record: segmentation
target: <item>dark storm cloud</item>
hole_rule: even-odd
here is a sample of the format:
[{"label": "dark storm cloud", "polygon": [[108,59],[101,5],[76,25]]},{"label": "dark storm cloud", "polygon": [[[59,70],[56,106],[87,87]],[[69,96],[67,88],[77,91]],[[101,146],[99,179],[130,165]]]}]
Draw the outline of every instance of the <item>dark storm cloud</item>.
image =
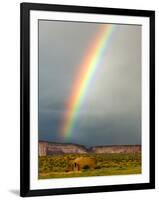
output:
[{"label": "dark storm cloud", "polygon": [[[72,142],[82,144],[88,146],[94,145],[115,144],[137,144],[141,143],[141,26],[115,25],[115,30],[111,38],[107,52],[102,58],[96,74],[89,87],[75,124],[71,138],[66,142]],[[74,82],[74,78],[82,60],[87,51],[89,43],[99,30],[100,25],[98,24],[56,22],[50,21],[40,21],[39,24],[39,139],[61,142],[66,141],[59,137],[59,129],[62,116],[64,112],[64,104],[70,93],[70,90]]]}]

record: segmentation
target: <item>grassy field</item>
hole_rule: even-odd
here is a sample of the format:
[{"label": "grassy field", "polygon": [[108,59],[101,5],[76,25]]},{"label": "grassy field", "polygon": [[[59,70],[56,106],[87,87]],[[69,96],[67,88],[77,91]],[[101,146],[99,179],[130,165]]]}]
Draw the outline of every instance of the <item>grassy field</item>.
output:
[{"label": "grassy field", "polygon": [[[115,154],[94,154],[90,153],[92,154],[68,154],[49,156],[45,156],[39,157],[39,179],[59,178],[76,177],[98,176],[117,175],[136,174],[140,174],[141,172],[141,154],[139,153],[123,154],[125,153]],[[83,157],[89,157],[95,160],[97,164],[95,169],[88,169],[90,168],[79,170],[81,171],[73,171],[65,172],[68,167],[70,162],[77,158],[82,156]]]}]

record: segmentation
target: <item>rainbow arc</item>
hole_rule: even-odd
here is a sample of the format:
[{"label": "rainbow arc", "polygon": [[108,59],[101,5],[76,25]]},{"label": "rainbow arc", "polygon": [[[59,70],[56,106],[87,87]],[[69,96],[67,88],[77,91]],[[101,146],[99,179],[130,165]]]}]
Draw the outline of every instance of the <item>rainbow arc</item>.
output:
[{"label": "rainbow arc", "polygon": [[113,30],[113,25],[109,24],[107,25],[101,25],[100,31],[97,34],[93,40],[92,40],[88,49],[86,52],[81,64],[80,63],[79,69],[76,76],[75,75],[75,80],[69,96],[66,102],[64,115],[62,116],[62,120],[60,128],[60,134],[63,138],[67,139],[70,138],[73,133],[73,129],[76,123],[76,120],[82,104],[85,98],[87,92],[89,88],[90,84],[94,77],[98,68],[100,67],[100,63],[102,58],[106,53],[108,46]]}]

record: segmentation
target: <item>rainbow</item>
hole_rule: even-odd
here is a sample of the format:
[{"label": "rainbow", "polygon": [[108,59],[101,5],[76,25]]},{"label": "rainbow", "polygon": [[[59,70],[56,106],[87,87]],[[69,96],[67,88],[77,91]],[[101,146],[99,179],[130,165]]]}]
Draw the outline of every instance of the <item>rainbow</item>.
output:
[{"label": "rainbow", "polygon": [[66,102],[64,115],[62,116],[62,120],[60,128],[60,134],[62,138],[69,139],[73,133],[73,129],[81,106],[83,102],[91,82],[96,72],[96,71],[100,66],[100,61],[102,60],[102,56],[106,53],[106,49],[108,48],[108,44],[113,31],[113,25],[109,24],[105,25],[101,25],[100,30],[95,37],[91,42],[89,47],[85,54],[84,58],[78,69],[79,69],[77,72],[77,76],[75,76],[75,81],[73,82],[73,86],[70,94],[69,97]]}]

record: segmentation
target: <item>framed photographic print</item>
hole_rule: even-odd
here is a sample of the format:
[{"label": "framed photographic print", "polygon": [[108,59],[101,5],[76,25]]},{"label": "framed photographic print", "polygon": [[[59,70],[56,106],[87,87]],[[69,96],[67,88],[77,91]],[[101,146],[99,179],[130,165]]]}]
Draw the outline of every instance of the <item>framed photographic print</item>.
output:
[{"label": "framed photographic print", "polygon": [[29,196],[98,192],[145,189],[155,188],[155,15],[154,11],[81,6],[22,3],[21,8],[21,171],[20,192],[21,196]]}]

